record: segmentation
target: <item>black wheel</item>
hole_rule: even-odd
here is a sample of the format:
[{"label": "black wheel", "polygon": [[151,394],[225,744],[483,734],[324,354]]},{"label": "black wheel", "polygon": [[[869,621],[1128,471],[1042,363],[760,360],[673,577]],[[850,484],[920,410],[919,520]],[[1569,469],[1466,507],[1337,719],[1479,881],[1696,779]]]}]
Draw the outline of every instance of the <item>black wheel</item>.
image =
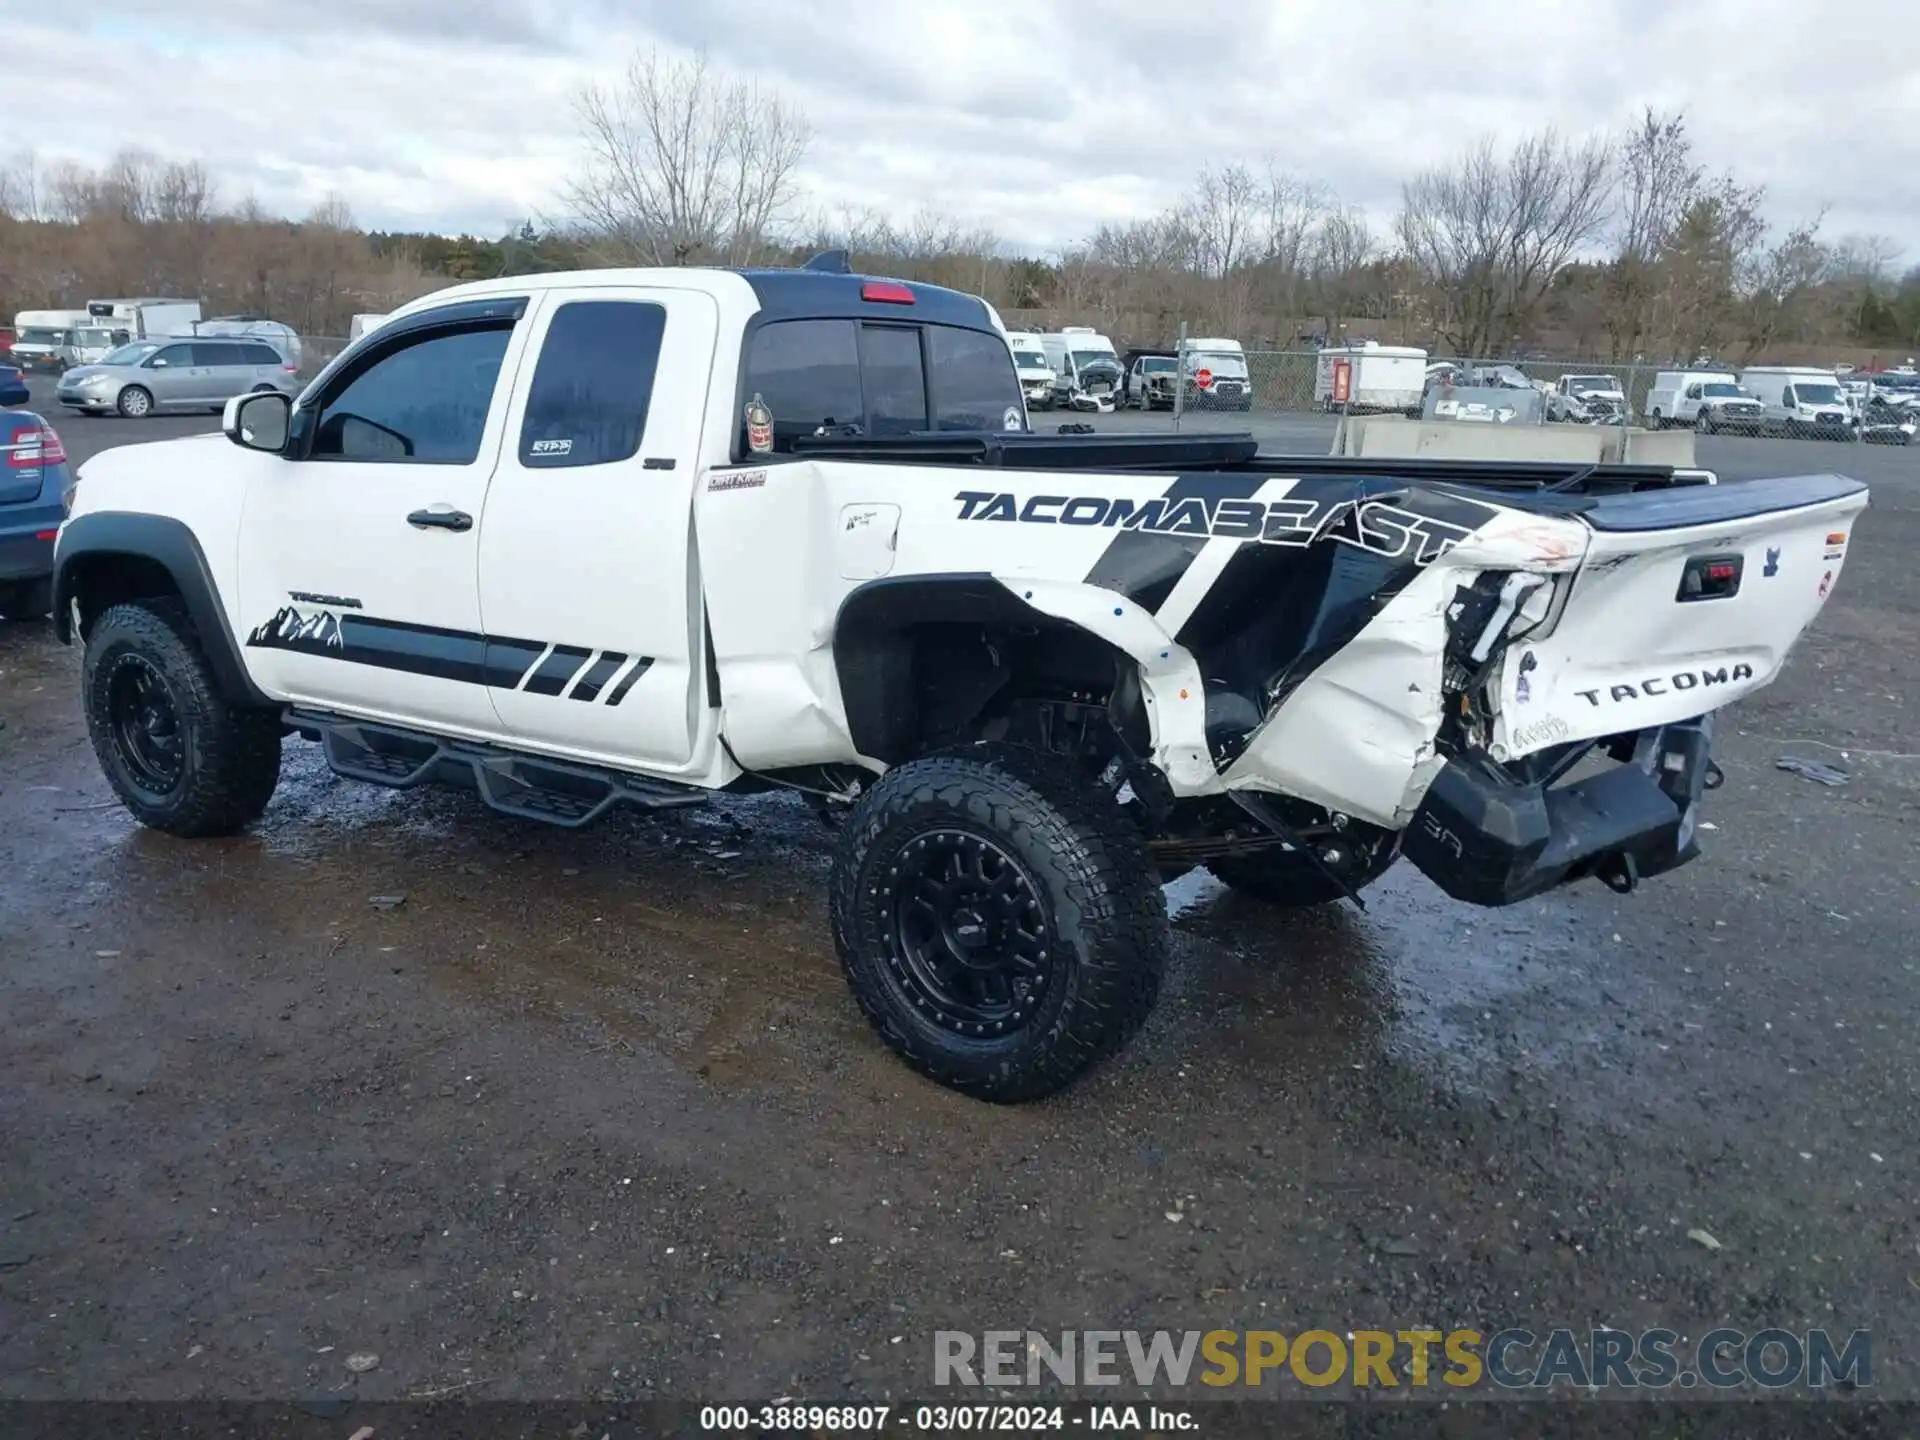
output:
[{"label": "black wheel", "polygon": [[113,606],[97,619],[87,639],[83,673],[83,696],[90,737],[102,769],[122,803],[145,826],[189,838],[233,833],[259,817],[273,794],[280,770],[281,725],[274,711],[232,706],[223,698],[185,612],[175,601],[149,600]]},{"label": "black wheel", "polygon": [[26,621],[44,619],[51,611],[51,579],[42,579],[0,585],[0,619],[11,621]]},{"label": "black wheel", "polygon": [[151,414],[153,407],[153,398],[149,391],[140,386],[134,385],[123,388],[117,399],[116,408],[121,416],[131,419],[143,418]]},{"label": "black wheel", "polygon": [[[1298,908],[1324,904],[1344,898],[1345,892],[1300,852],[1276,849],[1209,861],[1207,868],[1227,886],[1254,899],[1283,908]],[[1399,856],[1395,838],[1382,832],[1380,836],[1321,843],[1322,860],[1341,874],[1356,893],[1380,878]]]},{"label": "black wheel", "polygon": [[1016,747],[978,746],[909,763],[890,771],[863,796],[842,829],[834,860],[831,912],[837,948],[856,1000],[879,1034],[911,1067],[942,1085],[985,1100],[1011,1104],[1056,1093],[1121,1046],[1141,1026],[1157,995],[1169,942],[1165,905],[1142,835],[1110,797],[1052,757]]}]

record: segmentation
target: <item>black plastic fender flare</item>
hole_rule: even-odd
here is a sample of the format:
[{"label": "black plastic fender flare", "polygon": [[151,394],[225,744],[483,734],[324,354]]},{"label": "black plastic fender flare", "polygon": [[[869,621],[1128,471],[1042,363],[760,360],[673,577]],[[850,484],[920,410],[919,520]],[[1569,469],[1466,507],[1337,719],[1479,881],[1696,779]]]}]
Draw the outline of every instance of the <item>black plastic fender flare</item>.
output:
[{"label": "black plastic fender flare", "polygon": [[53,622],[61,643],[73,644],[72,603],[88,576],[114,570],[116,561],[137,560],[157,565],[167,572],[193,623],[224,697],[234,704],[265,706],[275,703],[254,684],[242,659],[240,647],[220,600],[218,587],[198,539],[186,524],[171,517],[134,512],[102,511],[77,516],[62,527],[56,546],[53,576]]}]

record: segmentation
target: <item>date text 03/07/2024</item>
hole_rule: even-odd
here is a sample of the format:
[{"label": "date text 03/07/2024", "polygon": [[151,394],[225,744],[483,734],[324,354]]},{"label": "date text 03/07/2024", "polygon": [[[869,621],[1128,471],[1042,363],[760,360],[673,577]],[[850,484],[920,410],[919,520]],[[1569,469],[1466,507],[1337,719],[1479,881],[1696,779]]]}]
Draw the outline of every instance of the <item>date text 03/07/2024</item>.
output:
[{"label": "date text 03/07/2024", "polygon": [[876,1405],[816,1405],[781,1403],[757,1406],[704,1406],[700,1412],[700,1429],[720,1433],[882,1433],[900,1428],[915,1433],[947,1434],[975,1432],[1025,1434],[1081,1430],[1093,1432],[1120,1431],[1161,1434],[1199,1431],[1200,1424],[1191,1407],[1142,1404],[1023,1405],[990,1404]]}]

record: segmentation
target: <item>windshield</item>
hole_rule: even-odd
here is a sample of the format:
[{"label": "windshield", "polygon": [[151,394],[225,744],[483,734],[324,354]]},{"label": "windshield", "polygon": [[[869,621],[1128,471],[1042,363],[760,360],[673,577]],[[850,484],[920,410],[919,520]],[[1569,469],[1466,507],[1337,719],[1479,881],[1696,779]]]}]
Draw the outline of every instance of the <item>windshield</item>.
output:
[{"label": "windshield", "polygon": [[1171,358],[1149,357],[1142,360],[1142,370],[1147,373],[1170,373],[1175,367],[1175,363]]},{"label": "windshield", "polygon": [[119,347],[104,356],[100,363],[107,365],[136,365],[157,351],[160,347],[157,343],[147,342],[136,342]]},{"label": "windshield", "polygon": [[1832,404],[1840,402],[1841,393],[1837,385],[1816,383],[1797,383],[1792,387],[1799,403],[1805,405]]},{"label": "windshield", "polygon": [[1206,369],[1219,373],[1238,375],[1246,373],[1246,363],[1243,355],[1235,352],[1195,352],[1188,357],[1190,367],[1196,369]]},{"label": "windshield", "polygon": [[1117,360],[1113,352],[1090,350],[1074,350],[1071,355],[1077,369],[1098,363],[1105,363],[1117,366]]},{"label": "windshield", "polygon": [[1024,348],[1018,348],[1013,351],[1016,366],[1021,369],[1051,369],[1049,363],[1042,352]]},{"label": "windshield", "polygon": [[1621,390],[1620,383],[1614,377],[1602,375],[1567,377],[1567,386],[1571,393],[1577,395],[1596,392],[1617,392]]},{"label": "windshield", "polygon": [[76,331],[74,342],[77,346],[88,348],[108,348],[113,344],[113,333],[110,329],[100,328],[89,328]]},{"label": "windshield", "polygon": [[1736,384],[1724,382],[1709,382],[1703,388],[1703,395],[1709,397],[1727,397],[1736,398],[1745,397],[1749,398],[1748,393]]},{"label": "windshield", "polygon": [[19,330],[16,334],[15,344],[27,344],[59,346],[68,343],[69,331],[46,328],[32,327]]}]

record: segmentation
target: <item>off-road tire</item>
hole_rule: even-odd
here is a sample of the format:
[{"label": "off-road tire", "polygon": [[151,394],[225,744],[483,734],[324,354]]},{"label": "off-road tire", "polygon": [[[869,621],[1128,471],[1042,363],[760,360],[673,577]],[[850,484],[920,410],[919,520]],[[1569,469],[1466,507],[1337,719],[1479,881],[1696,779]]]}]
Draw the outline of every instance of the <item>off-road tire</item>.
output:
[{"label": "off-road tire", "polygon": [[131,385],[122,389],[116,399],[115,408],[122,418],[135,419],[145,418],[153,414],[153,396],[143,386]]},{"label": "off-road tire", "polygon": [[42,579],[0,584],[0,620],[17,622],[43,619],[50,614],[52,605],[50,579]]},{"label": "off-road tire", "polygon": [[[113,606],[96,620],[87,638],[82,677],[84,706],[90,738],[103,771],[119,799],[141,824],[181,838],[232,835],[261,816],[272,796],[280,773],[282,727],[275,711],[233,705],[223,697],[189,618],[177,601],[152,598]],[[109,702],[117,669],[129,665],[150,667],[166,688],[175,714],[182,764],[178,783],[165,790],[145,785],[126,751]]]},{"label": "off-road tire", "polygon": [[[1229,888],[1267,904],[1282,908],[1301,908],[1325,904],[1344,898],[1347,892],[1300,853],[1276,848],[1237,857],[1225,857],[1209,861],[1207,869]],[[1345,877],[1356,894],[1380,878],[1398,858],[1397,844],[1384,844],[1372,855],[1366,864]]]},{"label": "off-road tire", "polygon": [[[865,793],[840,831],[834,857],[830,909],[837,949],[855,999],[882,1039],[919,1073],[956,1091],[997,1103],[1027,1102],[1060,1091],[1119,1048],[1141,1027],[1158,993],[1170,939],[1165,902],[1142,835],[1110,798],[1052,757],[1021,747],[978,745],[914,761],[891,770]],[[967,1034],[916,990],[895,906],[894,879],[916,842],[938,842],[957,833],[995,846],[1024,873],[1044,922],[1046,978],[1023,1021],[1002,1033]]]}]

